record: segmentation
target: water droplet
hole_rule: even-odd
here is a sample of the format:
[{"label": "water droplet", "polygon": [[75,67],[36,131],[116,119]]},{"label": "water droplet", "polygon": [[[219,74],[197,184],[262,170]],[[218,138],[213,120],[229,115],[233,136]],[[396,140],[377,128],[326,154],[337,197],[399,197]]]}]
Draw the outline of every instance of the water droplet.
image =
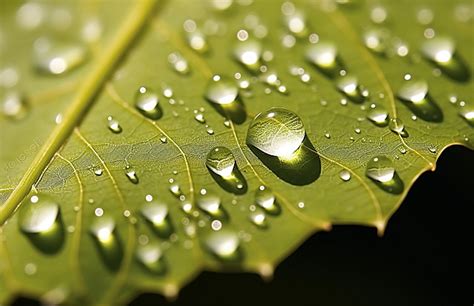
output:
[{"label": "water droplet", "polygon": [[367,114],[367,118],[377,126],[383,127],[388,125],[389,117],[388,113],[385,109],[381,107],[376,107],[378,108],[369,109],[368,113]]},{"label": "water droplet", "polygon": [[177,183],[172,183],[169,188],[170,192],[176,197],[179,198],[182,194],[182,192],[179,184]]},{"label": "water droplet", "polygon": [[35,54],[35,65],[38,70],[43,73],[55,75],[61,75],[74,69],[85,63],[87,56],[86,49],[80,45],[66,45],[64,46],[60,46],[41,49],[36,49]]},{"label": "water droplet", "polygon": [[363,37],[365,45],[367,48],[375,53],[380,54],[385,54],[386,49],[387,45],[386,43],[387,37],[387,33],[386,33],[382,30],[377,29],[373,29],[366,32],[365,32]]},{"label": "water droplet", "polygon": [[289,31],[298,37],[303,37],[307,35],[308,33],[308,28],[307,28],[305,15],[300,11],[295,10],[290,13],[284,13],[284,17],[285,23]]},{"label": "water droplet", "polygon": [[163,238],[167,238],[171,235],[173,231],[171,222],[170,222],[168,206],[155,200],[151,202],[146,203],[141,207],[140,212],[152,226],[156,234]]},{"label": "water droplet", "polygon": [[94,174],[97,176],[101,176],[103,173],[103,169],[99,167],[95,167],[93,170]]},{"label": "water droplet", "polygon": [[197,122],[204,124],[206,121],[206,120],[204,116],[205,115],[201,113],[197,113],[194,117]]},{"label": "water droplet", "polygon": [[437,37],[425,41],[422,45],[421,50],[422,53],[425,58],[432,63],[448,76],[459,81],[467,81],[470,77],[470,72],[463,60],[457,53],[455,44],[452,39],[445,37]]},{"label": "water droplet", "polygon": [[41,25],[45,18],[46,12],[42,4],[34,2],[27,2],[18,9],[16,13],[16,21],[19,26],[24,29],[28,30],[32,30],[37,28]]},{"label": "water droplet", "polygon": [[189,68],[188,61],[178,52],[174,52],[170,54],[169,53],[168,60],[172,67],[175,71],[181,74],[185,74],[189,73],[190,69]]},{"label": "water droplet", "polygon": [[162,116],[162,112],[159,103],[159,99],[157,93],[152,90],[146,87],[142,86],[138,90],[135,97],[135,107],[145,116],[149,118],[154,120],[158,119]]},{"label": "water droplet", "polygon": [[24,270],[25,274],[30,276],[36,274],[37,272],[37,265],[33,263],[27,263],[24,268]]},{"label": "water droplet", "polygon": [[231,176],[234,169],[235,163],[235,159],[232,153],[228,148],[224,147],[215,147],[208,153],[206,161],[206,166],[211,170],[218,175],[223,177],[227,177]]},{"label": "water droplet", "polygon": [[434,154],[437,152],[437,148],[433,145],[430,145],[428,148],[429,151]]},{"label": "water droplet", "polygon": [[277,214],[280,212],[280,208],[278,204],[275,196],[273,192],[268,188],[262,185],[257,190],[255,194],[255,198],[256,204],[263,208],[265,211],[271,214]]},{"label": "water droplet", "polygon": [[428,90],[428,84],[424,81],[409,81],[404,83],[397,93],[397,97],[418,117],[419,117],[426,121],[437,122],[442,121],[443,117],[442,111],[434,102],[429,95]]},{"label": "water droplet", "polygon": [[212,217],[225,217],[225,213],[222,207],[221,206],[221,199],[216,195],[211,193],[207,193],[203,194],[201,193],[197,198],[196,202],[198,207],[203,211]]},{"label": "water droplet", "polygon": [[115,221],[110,217],[102,217],[96,219],[91,226],[90,229],[91,234],[96,238],[98,242],[105,245],[112,242],[113,239],[114,241],[114,233],[116,225]]},{"label": "water droplet", "polygon": [[345,169],[340,171],[339,176],[341,179],[341,180],[345,181],[349,181],[351,179],[351,175],[349,171]]},{"label": "water droplet", "polygon": [[324,73],[332,77],[335,76],[338,70],[339,66],[337,56],[338,58],[338,54],[336,46],[330,42],[322,42],[322,41],[316,44],[312,44],[306,51],[306,59]]},{"label": "water droplet", "polygon": [[459,115],[464,119],[472,126],[474,126],[474,104],[468,102],[468,103],[463,104],[465,105],[459,107]]},{"label": "water droplet", "polygon": [[8,92],[3,96],[2,101],[2,114],[8,118],[14,119],[18,120],[24,118],[27,114],[29,108],[25,98],[21,96],[19,92],[14,91]]},{"label": "water droplet", "polygon": [[146,268],[150,271],[154,273],[164,273],[164,265],[162,261],[163,254],[161,249],[157,243],[150,243],[150,244],[138,246],[135,255],[137,260]]},{"label": "water droplet", "polygon": [[272,108],[257,115],[250,124],[247,134],[247,143],[255,147],[266,154],[279,157],[292,155],[302,144],[305,137],[305,129],[301,120],[294,112],[283,108]]},{"label": "water droplet", "polygon": [[263,228],[267,226],[267,222],[265,213],[262,211],[254,211],[249,214],[249,217],[250,221],[258,227],[259,227]]},{"label": "water droplet", "polygon": [[108,123],[108,127],[110,131],[117,134],[122,132],[122,128],[119,122],[111,116],[108,116],[107,119]]},{"label": "water droplet", "polygon": [[206,236],[205,244],[209,251],[217,257],[222,260],[230,260],[234,259],[238,254],[238,250],[240,243],[238,235],[232,232],[224,231],[220,231],[216,232],[212,232],[207,238]]},{"label": "water droplet", "polygon": [[342,77],[341,77],[336,81],[336,85],[339,90],[347,96],[350,100],[354,102],[359,103],[363,102],[365,99],[364,95],[362,95],[361,88],[356,77],[350,75],[346,75]]},{"label": "water droplet", "polygon": [[206,36],[204,33],[199,30],[196,29],[195,31],[189,32],[186,33],[187,42],[188,44],[191,48],[199,53],[204,53],[208,51],[209,47]]},{"label": "water droplet", "polygon": [[215,76],[212,80],[210,80],[207,86],[205,96],[208,100],[214,103],[222,105],[230,104],[236,100],[238,95],[238,89],[234,82],[229,79],[220,76],[218,77]]},{"label": "water droplet", "polygon": [[211,229],[215,231],[218,231],[222,229],[222,222],[219,220],[213,220],[211,223]]},{"label": "water droplet", "polygon": [[22,231],[26,233],[30,233],[35,234],[48,232],[52,230],[58,217],[60,212],[59,205],[48,197],[44,195],[37,195],[36,198],[32,198],[30,203],[25,203],[21,208],[19,215],[19,224]]},{"label": "water droplet", "polygon": [[131,182],[134,184],[137,184],[139,181],[139,179],[136,172],[132,167],[128,166],[126,166],[125,169],[125,174],[126,176],[129,180]]},{"label": "water droplet", "polygon": [[377,156],[372,158],[367,165],[366,174],[369,178],[379,182],[384,183],[391,181],[394,177],[395,171],[392,161],[388,157],[384,156]]},{"label": "water droplet", "polygon": [[371,9],[370,14],[371,21],[377,24],[380,24],[384,22],[387,18],[387,13],[386,9],[382,6],[375,6]]},{"label": "water droplet", "polygon": [[234,56],[238,62],[239,62],[250,71],[255,73],[258,72],[259,68],[261,64],[262,48],[261,44],[257,41],[249,39],[241,42],[240,41],[234,49]]},{"label": "water droplet", "polygon": [[406,132],[404,124],[402,120],[398,118],[391,118],[389,122],[389,126],[390,130],[391,130],[397,134],[401,135],[403,137],[407,137],[408,135],[408,133]]},{"label": "water droplet", "polygon": [[167,144],[167,137],[163,136],[161,138],[160,136],[160,141],[165,144],[166,142]]}]

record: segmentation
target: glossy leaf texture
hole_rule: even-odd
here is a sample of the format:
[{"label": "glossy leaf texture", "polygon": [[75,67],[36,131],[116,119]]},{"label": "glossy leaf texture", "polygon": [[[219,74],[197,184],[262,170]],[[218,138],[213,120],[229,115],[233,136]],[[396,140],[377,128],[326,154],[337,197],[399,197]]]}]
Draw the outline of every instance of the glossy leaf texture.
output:
[{"label": "glossy leaf texture", "polygon": [[260,1],[256,0],[168,1],[78,1],[4,1],[1,5],[0,50],[1,136],[0,215],[5,222],[0,229],[0,304],[9,302],[17,295],[31,296],[52,304],[122,305],[141,292],[156,292],[172,297],[201,271],[253,271],[269,279],[275,266],[316,230],[330,230],[332,224],[358,224],[378,227],[380,234],[417,177],[426,170],[434,170],[437,158],[447,146],[458,144],[474,148],[473,68],[474,64],[473,5],[471,1]]}]

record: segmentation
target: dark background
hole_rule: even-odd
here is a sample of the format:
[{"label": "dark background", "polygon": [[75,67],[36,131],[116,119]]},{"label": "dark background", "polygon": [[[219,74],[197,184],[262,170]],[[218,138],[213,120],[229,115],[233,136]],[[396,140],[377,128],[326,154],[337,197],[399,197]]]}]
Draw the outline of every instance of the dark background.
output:
[{"label": "dark background", "polygon": [[[130,306],[161,305],[171,306],[194,305],[218,306],[249,305],[311,305],[338,306],[342,305],[367,306],[395,305],[399,306],[474,305],[473,272],[474,255],[472,251],[473,244],[474,166],[474,153],[463,147],[451,147],[445,151],[438,162],[436,171],[424,173],[413,186],[403,204],[391,219],[383,237],[378,237],[374,229],[356,226],[335,226],[333,231],[317,233],[277,267],[273,281],[263,282],[259,276],[250,274],[212,273],[205,272],[183,289],[175,302],[168,302],[158,295],[144,294],[133,301]],[[17,306],[34,305],[32,301],[19,299],[13,304]]]}]

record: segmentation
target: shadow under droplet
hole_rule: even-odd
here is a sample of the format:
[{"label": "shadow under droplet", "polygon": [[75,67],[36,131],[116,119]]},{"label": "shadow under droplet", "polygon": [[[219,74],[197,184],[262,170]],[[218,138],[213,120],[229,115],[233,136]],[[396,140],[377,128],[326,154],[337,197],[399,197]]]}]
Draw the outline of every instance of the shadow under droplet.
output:
[{"label": "shadow under droplet", "polygon": [[213,178],[220,187],[226,191],[237,195],[241,195],[246,193],[248,189],[248,186],[245,178],[241,172],[236,165],[233,170],[231,175],[225,178],[215,173],[215,172],[208,168],[209,172]]},{"label": "shadow under droplet", "polygon": [[437,67],[446,75],[450,78],[456,81],[463,83],[469,81],[471,77],[471,73],[468,65],[466,61],[456,52],[451,59],[445,63],[441,63],[429,60],[431,63]]},{"label": "shadow under droplet", "polygon": [[118,270],[121,264],[123,257],[123,246],[118,232],[114,231],[110,239],[106,241],[100,241],[93,235],[93,239],[103,261],[106,266],[109,270],[114,271]]},{"label": "shadow under droplet", "polygon": [[246,108],[239,95],[234,102],[227,104],[217,104],[212,102],[208,100],[211,106],[220,114],[225,118],[229,118],[232,122],[239,125],[245,122],[247,115]]},{"label": "shadow under droplet", "polygon": [[404,188],[404,184],[403,182],[396,172],[395,171],[393,179],[387,182],[380,182],[372,179],[373,182],[380,188],[385,191],[389,193],[396,194],[400,194],[403,192]]},{"label": "shadow under droplet", "polygon": [[273,156],[266,154],[250,144],[249,147],[254,154],[261,160],[263,164],[267,167],[280,178],[286,182],[297,186],[307,185],[313,182],[319,178],[321,173],[321,164],[319,156],[314,147],[307,137],[306,135],[301,146],[301,147],[294,152],[292,156],[286,158]]},{"label": "shadow under droplet", "polygon": [[443,118],[444,118],[443,113],[441,109],[434,101],[432,97],[428,94],[422,101],[415,103],[410,101],[406,101],[402,99],[400,99],[411,111],[413,113],[418,117],[425,121],[432,122],[442,122]]},{"label": "shadow under droplet", "polygon": [[59,212],[57,218],[50,229],[46,231],[37,233],[32,233],[24,232],[27,237],[34,246],[42,252],[46,254],[51,255],[59,252],[64,244],[65,238],[65,230],[63,221],[60,213]]}]

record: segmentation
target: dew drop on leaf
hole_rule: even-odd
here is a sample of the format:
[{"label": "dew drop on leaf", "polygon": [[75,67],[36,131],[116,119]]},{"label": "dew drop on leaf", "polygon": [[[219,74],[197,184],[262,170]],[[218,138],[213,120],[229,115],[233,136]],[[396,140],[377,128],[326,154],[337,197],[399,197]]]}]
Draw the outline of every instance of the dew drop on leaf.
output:
[{"label": "dew drop on leaf", "polygon": [[148,118],[153,119],[158,119],[162,116],[162,112],[159,103],[159,99],[157,93],[150,89],[142,85],[138,90],[135,97],[135,106],[142,114]]},{"label": "dew drop on leaf", "polygon": [[219,217],[223,216],[224,212],[221,206],[221,199],[216,195],[212,193],[207,192],[203,195],[202,192],[198,196],[196,202],[198,207],[203,211],[212,217]]},{"label": "dew drop on leaf", "polygon": [[107,119],[108,123],[108,127],[110,131],[117,134],[122,132],[122,128],[119,122],[111,116],[108,116]]},{"label": "dew drop on leaf", "polygon": [[95,219],[90,228],[91,233],[97,241],[101,244],[107,245],[114,240],[114,233],[116,225],[115,221],[110,217],[102,216],[104,217],[99,217]]},{"label": "dew drop on leaf", "polygon": [[190,70],[188,62],[179,52],[174,52],[170,54],[169,53],[168,59],[169,63],[170,63],[172,68],[177,72],[184,75],[189,73]]},{"label": "dew drop on leaf", "polygon": [[21,230],[27,233],[44,233],[52,230],[60,212],[59,205],[51,199],[45,195],[36,195],[31,198],[29,203],[24,203],[20,210],[19,215],[19,223]]},{"label": "dew drop on leaf", "polygon": [[338,90],[345,94],[350,100],[354,102],[359,103],[363,102],[365,100],[365,96],[363,95],[357,78],[351,75],[346,75],[337,79],[336,84]]},{"label": "dew drop on leaf", "polygon": [[156,273],[164,273],[164,264],[162,261],[163,254],[161,249],[157,243],[151,243],[146,245],[142,245],[137,248],[135,255],[138,262],[142,264],[145,268],[151,272]]},{"label": "dew drop on leaf", "polygon": [[261,44],[257,41],[251,39],[244,41],[239,41],[235,47],[233,52],[235,59],[250,71],[255,73],[256,71],[257,73],[261,63],[262,49]]},{"label": "dew drop on leaf", "polygon": [[366,170],[366,175],[370,178],[376,181],[383,183],[389,182],[394,178],[395,170],[393,163],[388,157],[384,156],[376,156],[369,160]]},{"label": "dew drop on leaf", "polygon": [[35,65],[39,72],[52,75],[60,75],[68,72],[84,64],[87,59],[87,50],[81,45],[70,44],[72,45],[69,45],[53,47],[48,47],[44,49],[35,49]]},{"label": "dew drop on leaf", "polygon": [[1,109],[2,113],[5,117],[17,120],[24,118],[27,115],[29,108],[25,98],[21,96],[20,92],[12,91],[6,93],[2,98],[1,105]]},{"label": "dew drop on leaf", "polygon": [[389,121],[389,127],[393,132],[402,136],[405,137],[408,135],[406,131],[405,130],[405,126],[402,120],[398,118],[391,118]]},{"label": "dew drop on leaf", "polygon": [[258,227],[263,228],[267,226],[267,222],[265,213],[262,211],[253,211],[255,212],[250,212],[249,217],[250,221]]},{"label": "dew drop on leaf", "polygon": [[224,105],[233,103],[236,99],[238,95],[238,89],[236,85],[231,80],[221,76],[215,75],[209,82],[206,88],[205,97],[210,101],[217,104]]},{"label": "dew drop on leaf", "polygon": [[256,190],[255,195],[255,202],[268,213],[273,214],[278,213],[280,209],[277,203],[275,195],[272,191],[272,190],[265,186],[262,185]]},{"label": "dew drop on leaf", "polygon": [[351,179],[351,175],[349,171],[345,169],[339,172],[339,176],[341,180],[345,181],[349,181]]},{"label": "dew drop on leaf", "polygon": [[240,243],[238,235],[232,232],[226,231],[220,231],[216,232],[213,232],[207,236],[205,240],[205,244],[209,251],[214,255],[220,259],[225,260],[229,260],[234,258],[238,254],[236,254],[238,250]]},{"label": "dew drop on leaf", "polygon": [[226,178],[231,176],[236,162],[233,154],[228,148],[220,146],[221,147],[216,147],[211,150],[208,154],[206,160],[206,166],[212,171],[221,177]]},{"label": "dew drop on leaf", "polygon": [[131,183],[136,184],[139,182],[139,179],[136,172],[132,167],[128,166],[126,166],[125,169],[125,174],[127,178],[128,178]]},{"label": "dew drop on leaf", "polygon": [[365,45],[368,49],[377,54],[384,54],[386,50],[387,46],[386,39],[387,41],[387,35],[383,30],[377,29],[371,29],[373,30],[369,30],[364,33],[363,38]]},{"label": "dew drop on leaf", "polygon": [[301,146],[305,136],[305,129],[302,120],[292,111],[282,108],[272,108],[257,115],[251,122],[248,130],[246,139],[248,144],[253,146],[263,152],[270,155],[280,157],[290,156]]}]

